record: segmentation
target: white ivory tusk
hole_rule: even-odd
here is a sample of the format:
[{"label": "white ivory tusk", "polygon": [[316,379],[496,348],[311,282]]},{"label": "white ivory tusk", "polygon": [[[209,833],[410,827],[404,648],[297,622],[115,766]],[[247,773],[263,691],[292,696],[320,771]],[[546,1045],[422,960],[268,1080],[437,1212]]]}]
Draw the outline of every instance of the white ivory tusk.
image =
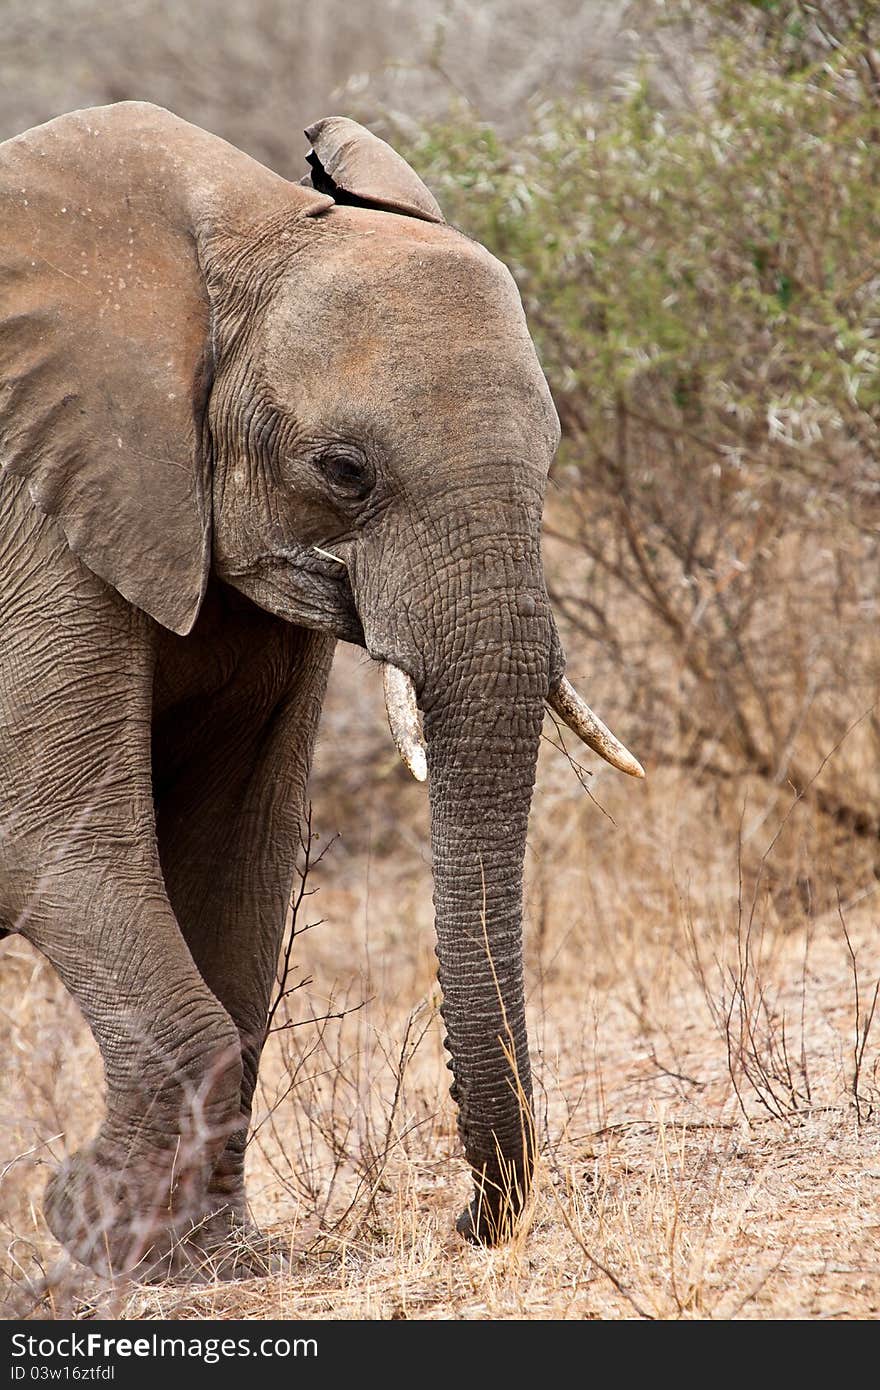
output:
[{"label": "white ivory tusk", "polygon": [[638,761],[598,718],[564,676],[559,684],[548,696],[548,704],[584,743],[615,768],[636,778],[645,778],[644,769]]},{"label": "white ivory tusk", "polygon": [[419,721],[419,717],[414,685],[410,677],[396,666],[386,662],[382,668],[386,709],[390,728],[401,759],[417,781],[424,782],[427,777],[427,759]]}]

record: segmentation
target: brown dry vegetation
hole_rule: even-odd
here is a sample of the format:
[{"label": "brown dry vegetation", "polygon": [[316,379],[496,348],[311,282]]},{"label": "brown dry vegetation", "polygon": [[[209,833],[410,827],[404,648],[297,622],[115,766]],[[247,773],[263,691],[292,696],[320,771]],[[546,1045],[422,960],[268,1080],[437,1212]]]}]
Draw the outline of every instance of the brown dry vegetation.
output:
[{"label": "brown dry vegetation", "polygon": [[[470,1249],[451,1230],[466,1193],[438,1021],[423,792],[405,781],[386,745],[374,671],[346,650],[339,659],[313,790],[319,836],[338,823],[344,835],[313,873],[300,924],[324,918],[297,943],[295,979],[310,979],[290,998],[290,1016],[304,1025],[272,1036],[264,1063],[248,1179],[255,1215],[296,1252],[292,1274],[192,1291],[167,1287],[108,1290],[81,1272],[62,1269],[38,1311],[134,1317],[501,1318],[680,1317],[872,1317],[880,1304],[879,1019],[869,1032],[856,1087],[854,1051],[867,1023],[880,964],[873,881],[839,905],[813,911],[803,869],[819,874],[834,834],[821,812],[756,779],[730,786],[657,764],[643,787],[597,771],[586,798],[561,754],[546,746],[534,811],[528,893],[528,982],[542,1163],[532,1220],[512,1246],[491,1253]],[[40,1217],[39,1196],[48,1169],[92,1130],[100,1109],[100,1065],[88,1032],[49,969],[20,942],[6,947],[2,1026],[8,1067],[3,1102],[2,1226],[5,1279],[53,1268],[60,1255]],[[371,761],[388,795],[364,797],[356,768]],[[350,1008],[343,1019],[304,1021]],[[858,970],[858,1001],[847,932]]]},{"label": "brown dry vegetation", "polygon": [[[264,1059],[247,1175],[255,1218],[292,1248],[290,1274],[197,1289],[107,1286],[64,1263],[39,1214],[45,1176],[94,1129],[101,1107],[101,1065],[87,1029],[48,967],[20,940],[0,947],[0,1307],[37,1316],[408,1318],[872,1318],[880,1303],[880,977],[877,722],[877,361],[833,397],[836,366],[876,341],[876,233],[877,209],[836,221],[843,200],[810,201],[791,229],[791,190],[765,197],[761,159],[743,142],[738,186],[726,164],[708,201],[728,239],[696,269],[702,301],[722,316],[694,346],[686,313],[625,338],[640,321],[638,255],[648,225],[665,275],[696,216],[684,200],[689,166],[658,203],[629,203],[628,160],[650,198],[668,171],[634,107],[631,124],[602,147],[608,187],[635,222],[579,246],[571,226],[549,255],[518,199],[523,169],[470,134],[424,140],[446,206],[515,264],[563,416],[567,440],[547,511],[547,567],[573,675],[592,703],[648,766],[643,785],[601,768],[578,774],[549,718],[532,818],[526,897],[527,980],[541,1165],[531,1217],[513,1243],[492,1253],[467,1247],[452,1231],[469,1186],[456,1135],[437,1008],[426,797],[401,769],[387,734],[375,669],[348,647],[338,653],[311,787],[317,852],[340,834],[307,881],[290,984]],[[78,86],[76,100],[155,95],[286,168],[279,152],[258,148],[259,121],[233,83],[223,127],[193,69],[168,94]],[[849,167],[849,108],[864,79],[864,120],[880,103],[870,43],[844,94],[841,168]],[[736,211],[773,207],[773,259],[754,256],[755,283],[745,295],[753,229]],[[816,6],[787,3],[762,8],[761,25],[818,10],[838,21],[878,8],[848,0]],[[785,63],[815,60],[821,29],[755,36],[783,44]],[[588,273],[602,253],[632,293],[604,304]],[[809,269],[820,211],[823,248],[840,243],[839,279]],[[667,79],[707,72],[661,33]],[[622,303],[621,357],[606,370],[607,312]],[[798,369],[814,361],[817,400],[792,401]],[[821,314],[830,306],[859,338],[825,336]],[[805,106],[785,108],[781,84],[771,95],[797,135]],[[445,49],[422,46],[441,91]],[[603,53],[621,74],[620,30],[611,31]],[[359,87],[361,115],[392,88]],[[14,38],[24,54],[33,34],[23,6]],[[740,128],[762,130],[759,92]],[[583,211],[575,178],[560,217]],[[739,6],[708,5],[723,30]],[[474,157],[498,178],[467,182]],[[454,52],[451,62],[464,86],[477,80]],[[374,36],[369,63],[395,54]],[[534,92],[548,78],[529,67]],[[46,1274],[44,1297],[27,1293]]]}]

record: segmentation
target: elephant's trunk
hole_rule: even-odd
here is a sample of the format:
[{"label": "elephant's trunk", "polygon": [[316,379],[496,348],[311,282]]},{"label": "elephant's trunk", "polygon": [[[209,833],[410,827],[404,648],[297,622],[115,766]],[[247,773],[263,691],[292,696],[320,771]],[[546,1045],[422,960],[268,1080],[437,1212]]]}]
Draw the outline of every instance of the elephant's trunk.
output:
[{"label": "elephant's trunk", "polygon": [[522,935],[522,882],[527,826],[545,705],[549,698],[573,729],[626,771],[642,770],[563,681],[564,660],[544,585],[538,537],[541,492],[503,473],[508,495],[502,504],[487,488],[498,481],[486,465],[487,491],[478,498],[467,493],[468,509],[442,531],[428,512],[378,553],[351,551],[347,568],[370,652],[382,662],[389,723],[403,761],[420,781],[428,770],[437,940],[445,1025],[462,1141],[476,1180],[476,1200],[460,1228],[484,1241],[495,1241],[508,1233],[528,1194],[535,1150],[523,982]]},{"label": "elephant's trunk", "polygon": [[542,582],[501,599],[501,609],[485,610],[457,632],[456,655],[421,692],[428,763],[437,941],[444,1016],[462,1139],[476,1182],[476,1201],[459,1226],[465,1233],[493,1242],[507,1234],[529,1191],[534,1151],[531,1084],[524,1006],[522,947],[522,879],[527,827],[550,664],[550,617]]}]

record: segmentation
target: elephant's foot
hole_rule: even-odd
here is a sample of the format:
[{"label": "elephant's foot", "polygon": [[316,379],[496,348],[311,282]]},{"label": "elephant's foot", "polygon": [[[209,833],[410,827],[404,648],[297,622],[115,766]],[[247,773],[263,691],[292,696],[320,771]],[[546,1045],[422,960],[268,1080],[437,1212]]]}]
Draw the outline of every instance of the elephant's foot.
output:
[{"label": "elephant's foot", "polygon": [[[132,1170],[123,1160],[115,1164],[100,1158],[93,1147],[79,1151],[67,1160],[46,1186],[44,1210],[49,1228],[63,1247],[76,1259],[100,1275],[111,1276],[126,1274],[142,1260],[153,1244],[157,1234],[168,1221],[168,1198],[163,1204],[160,1190],[149,1194],[154,1200],[145,1201],[144,1182],[134,1183]],[[160,1185],[167,1192],[169,1184],[165,1181]]]},{"label": "elephant's foot", "polygon": [[246,1217],[243,1190],[227,1193],[222,1199],[186,1190],[185,1180],[175,1184],[173,1210],[168,1195],[170,1185],[166,1177],[149,1185],[140,1173],[136,1183],[133,1165],[112,1167],[91,1148],[74,1155],[48,1183],[43,1207],[50,1230],[70,1254],[100,1275],[150,1281],[206,1282],[211,1280],[264,1277],[283,1266],[283,1252],[259,1232]]},{"label": "elephant's foot", "polygon": [[158,1241],[147,1257],[131,1272],[130,1277],[140,1282],[193,1284],[267,1277],[284,1271],[289,1263],[285,1246],[263,1233],[252,1223],[225,1207],[206,1216],[202,1220],[168,1232],[168,1243],[162,1252]]}]

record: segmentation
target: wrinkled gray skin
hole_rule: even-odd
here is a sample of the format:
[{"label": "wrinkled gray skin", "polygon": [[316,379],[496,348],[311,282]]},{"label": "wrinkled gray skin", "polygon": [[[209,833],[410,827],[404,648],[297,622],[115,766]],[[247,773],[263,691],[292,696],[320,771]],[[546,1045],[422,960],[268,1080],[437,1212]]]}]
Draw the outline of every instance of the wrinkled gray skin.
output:
[{"label": "wrinkled gray skin", "polygon": [[153,107],[129,103],[61,118],[0,147],[0,345],[0,928],[23,935],[48,957],[88,1018],[106,1066],[107,1112],[98,1136],[49,1182],[45,1214],[67,1249],[98,1270],[196,1274],[206,1254],[221,1272],[228,1238],[246,1229],[243,1154],[311,754],[336,637],[355,642],[412,676],[423,715],[428,757],[438,954],[460,1132],[478,1194],[459,1228],[486,1242],[506,1235],[528,1191],[532,1146],[521,951],[521,875],[544,699],[563,668],[541,572],[539,529],[545,481],[558,438],[557,420],[510,274],[482,248],[433,217],[430,196],[401,161],[382,202],[382,157],[370,164],[366,199],[341,193],[316,165],[315,188],[291,185],[212,137]]}]

